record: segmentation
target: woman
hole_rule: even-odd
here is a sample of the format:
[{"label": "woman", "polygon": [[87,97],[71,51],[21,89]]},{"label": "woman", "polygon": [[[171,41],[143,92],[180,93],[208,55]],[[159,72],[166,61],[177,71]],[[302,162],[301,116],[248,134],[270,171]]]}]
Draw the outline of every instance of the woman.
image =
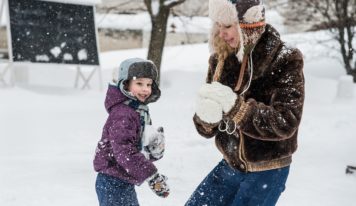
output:
[{"label": "woman", "polygon": [[216,146],[223,155],[223,159],[208,175],[198,187],[187,202],[186,206],[210,205],[219,206],[237,205],[242,206],[270,206],[275,205],[280,195],[284,190],[293,154],[297,148],[297,142],[298,128],[301,120],[304,100],[303,58],[299,50],[285,46],[276,30],[271,26],[265,23],[264,12],[264,7],[259,0],[209,0],[209,16],[213,22],[210,40],[212,54],[209,60],[209,68],[207,76],[207,83],[199,89],[198,105],[193,119],[197,130],[201,135],[207,138],[215,137]]}]

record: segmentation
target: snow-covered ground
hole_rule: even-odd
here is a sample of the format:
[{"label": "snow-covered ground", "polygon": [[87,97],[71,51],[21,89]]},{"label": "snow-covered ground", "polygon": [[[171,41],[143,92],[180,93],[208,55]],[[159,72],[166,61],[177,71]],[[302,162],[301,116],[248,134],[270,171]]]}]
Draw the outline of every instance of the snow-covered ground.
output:
[{"label": "snow-covered ground", "polygon": [[[40,66],[23,68],[29,73],[29,84],[18,84],[12,88],[0,88],[0,138],[2,147],[0,151],[0,206],[93,206],[98,204],[94,187],[96,174],[92,167],[92,160],[97,142],[101,135],[102,128],[107,116],[103,104],[106,90],[98,91],[97,74],[91,83],[93,90],[78,90],[73,88],[75,72],[72,67]],[[356,133],[354,127],[356,123],[356,98],[336,100],[338,80],[345,73],[341,65],[335,59],[319,56],[325,49],[313,41],[324,34],[309,33],[283,37],[288,41],[302,50],[305,56],[306,99],[303,118],[299,133],[299,149],[295,154],[286,189],[279,201],[278,206],[315,206],[356,205],[356,175],[345,175],[345,169],[348,164],[356,165]],[[157,198],[145,184],[137,188],[140,203],[144,206],[182,206],[198,184],[218,162],[222,157],[215,147],[213,139],[207,140],[198,135],[193,125],[192,118],[194,112],[196,91],[204,81],[209,53],[207,44],[200,44],[165,48],[162,69],[162,97],[158,102],[150,105],[151,112],[154,124],[164,126],[167,140],[166,156],[157,164],[160,172],[168,176],[172,194],[166,199]],[[143,49],[102,53],[101,58],[104,82],[109,82],[112,68],[118,66],[123,59],[130,57],[145,57],[147,51]],[[353,95],[356,96],[356,88],[353,84]]]}]

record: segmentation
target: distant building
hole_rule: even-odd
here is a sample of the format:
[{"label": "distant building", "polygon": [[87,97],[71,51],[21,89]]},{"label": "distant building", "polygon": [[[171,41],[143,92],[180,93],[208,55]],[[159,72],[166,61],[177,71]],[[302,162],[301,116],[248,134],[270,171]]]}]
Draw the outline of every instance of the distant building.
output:
[{"label": "distant building", "polygon": [[[97,7],[99,12],[103,13],[103,11],[108,11],[109,9],[111,13],[134,14],[139,13],[146,10],[145,4],[144,4],[143,0],[102,0],[102,4],[98,5]],[[207,16],[208,14],[208,0],[186,0],[184,3],[176,7],[174,7],[173,12],[175,14],[183,16]]]},{"label": "distant building", "polygon": [[[99,32],[100,46],[102,51],[133,48],[137,48],[148,47],[151,30],[151,21],[148,13],[141,13],[132,15],[124,14],[97,14],[97,25]],[[208,34],[210,26],[210,20],[206,17],[192,17],[192,18],[180,16],[181,17],[175,17],[171,16],[168,21],[167,30],[167,34],[165,44],[167,46],[198,43],[203,43],[208,41]]]}]

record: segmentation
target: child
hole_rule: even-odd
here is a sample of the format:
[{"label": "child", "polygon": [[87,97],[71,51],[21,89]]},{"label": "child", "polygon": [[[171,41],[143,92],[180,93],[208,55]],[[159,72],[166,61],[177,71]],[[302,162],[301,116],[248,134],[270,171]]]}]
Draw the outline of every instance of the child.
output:
[{"label": "child", "polygon": [[[94,162],[94,168],[98,173],[96,181],[96,190],[100,206],[139,206],[137,196],[133,185],[140,185],[146,180],[151,188],[159,197],[167,197],[169,193],[169,188],[166,182],[167,178],[163,175],[158,173],[156,168],[152,162],[163,157],[164,145],[163,127],[156,130],[152,129],[148,108],[147,104],[157,101],[160,96],[160,91],[157,85],[157,70],[155,65],[150,61],[138,58],[131,58],[122,62],[119,68],[119,74],[114,77],[119,79],[113,81],[109,86],[106,97],[105,106],[109,114],[108,118],[104,126],[101,140],[98,143],[95,154]],[[145,131],[151,134],[144,135]]]}]

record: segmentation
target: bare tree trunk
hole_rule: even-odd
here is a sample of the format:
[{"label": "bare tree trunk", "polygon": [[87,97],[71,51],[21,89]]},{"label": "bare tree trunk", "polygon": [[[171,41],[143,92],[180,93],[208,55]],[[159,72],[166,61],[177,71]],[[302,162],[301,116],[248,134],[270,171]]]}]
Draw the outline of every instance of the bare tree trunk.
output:
[{"label": "bare tree trunk", "polygon": [[[160,83],[161,73],[161,63],[163,52],[166,36],[166,31],[168,19],[170,13],[170,9],[184,2],[186,0],[177,0],[173,1],[161,0],[143,0],[147,8],[148,13],[150,14],[152,26],[150,41],[148,51],[147,59],[152,60],[157,67],[158,71],[158,83]],[[154,9],[153,6],[159,7]],[[155,6],[151,4],[156,3]],[[159,11],[153,11],[156,9]]]},{"label": "bare tree trunk", "polygon": [[338,32],[338,36],[337,39],[339,43],[340,47],[340,49],[345,69],[347,74],[353,76],[353,79],[355,83],[356,81],[356,68],[351,68],[355,65],[352,65],[354,49],[352,45],[354,34],[351,30],[353,29],[352,24],[353,19],[349,18],[353,15],[349,13],[348,9],[350,6],[350,1],[348,0],[336,0],[334,4],[335,4],[335,8],[337,21],[336,23]]},{"label": "bare tree trunk", "polygon": [[169,13],[169,9],[167,8],[163,8],[165,9],[161,9],[159,13],[155,16],[151,18],[152,26],[150,41],[148,49],[148,53],[147,58],[148,59],[153,61],[157,67],[158,71],[158,84],[160,81],[160,74],[161,68],[160,70],[161,63],[164,47],[166,36],[166,30],[168,19]]},{"label": "bare tree trunk", "polygon": [[[356,25],[356,0],[289,0],[289,2],[296,11],[294,13],[297,21],[302,21],[306,18],[315,20],[318,24],[316,28],[328,29],[334,36],[333,38],[337,41],[340,47],[340,54],[342,59],[343,65],[347,74],[353,76],[354,83],[356,83],[356,68],[355,47],[352,43],[354,39],[356,31],[355,27]],[[289,12],[287,15],[291,15]]]}]

